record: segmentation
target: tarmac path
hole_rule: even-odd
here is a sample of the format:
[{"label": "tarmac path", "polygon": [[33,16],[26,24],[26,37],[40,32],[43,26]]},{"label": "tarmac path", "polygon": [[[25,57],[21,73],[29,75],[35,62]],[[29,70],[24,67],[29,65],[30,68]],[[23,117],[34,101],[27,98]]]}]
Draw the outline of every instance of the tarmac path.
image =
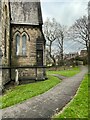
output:
[{"label": "tarmac path", "polygon": [[82,68],[81,72],[74,76],[69,78],[65,78],[57,85],[48,91],[43,94],[40,95],[27,100],[20,104],[20,103],[16,105],[6,108],[2,110],[2,117],[5,118],[51,118],[52,114],[53,116],[58,109],[58,111],[62,110],[65,105],[73,98],[76,93],[77,89],[79,88],[80,84],[83,79],[85,74],[87,73],[87,69],[86,67],[82,67]]}]

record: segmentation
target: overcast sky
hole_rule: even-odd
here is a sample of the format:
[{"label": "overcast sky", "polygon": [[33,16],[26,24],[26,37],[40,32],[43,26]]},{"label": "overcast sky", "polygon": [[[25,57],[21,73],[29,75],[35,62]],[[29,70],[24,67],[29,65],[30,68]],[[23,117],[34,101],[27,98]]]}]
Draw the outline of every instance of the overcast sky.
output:
[{"label": "overcast sky", "polygon": [[70,26],[70,25],[74,23],[75,20],[84,15],[87,14],[87,5],[89,0],[41,0],[42,11],[43,17],[43,21],[45,21],[47,17],[52,18],[56,18],[56,20],[62,24]]},{"label": "overcast sky", "polygon": [[[48,18],[47,17],[51,19],[51,18],[55,18],[61,25],[67,25],[68,27],[72,25],[75,21],[77,19],[83,16],[83,15],[87,15],[88,11],[88,8],[87,10],[89,0],[41,0],[41,4],[42,10],[43,21],[46,22],[44,21]],[[77,43],[70,43],[70,41],[67,41],[64,45],[65,52],[70,53],[68,52],[73,52],[77,51],[75,52],[79,51],[84,48],[82,45],[78,45]]]}]

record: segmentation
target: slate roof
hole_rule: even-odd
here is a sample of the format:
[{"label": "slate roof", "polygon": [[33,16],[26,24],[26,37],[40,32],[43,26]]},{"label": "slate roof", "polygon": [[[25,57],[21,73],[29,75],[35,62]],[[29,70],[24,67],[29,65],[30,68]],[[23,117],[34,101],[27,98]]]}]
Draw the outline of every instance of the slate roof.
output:
[{"label": "slate roof", "polygon": [[10,9],[11,13],[11,23],[20,24],[27,24],[36,25],[43,24],[42,18],[41,7],[40,2],[12,2],[10,3],[10,7],[11,11]]}]

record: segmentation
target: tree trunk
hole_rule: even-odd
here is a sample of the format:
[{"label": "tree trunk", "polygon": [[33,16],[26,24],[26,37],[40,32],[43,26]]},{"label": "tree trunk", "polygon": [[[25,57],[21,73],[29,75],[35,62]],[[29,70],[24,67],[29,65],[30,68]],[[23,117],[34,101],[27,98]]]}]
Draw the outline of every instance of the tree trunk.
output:
[{"label": "tree trunk", "polygon": [[62,32],[62,34],[61,37],[62,35],[61,42],[61,46],[62,44],[61,49],[61,64],[63,65],[64,64],[63,61],[63,41],[64,37]]},{"label": "tree trunk", "polygon": [[53,55],[50,54],[50,57],[53,61],[53,66],[56,66],[56,61]]},{"label": "tree trunk", "polygon": [[51,50],[52,45],[52,41],[50,41],[50,45],[49,50],[50,57],[53,61],[53,66],[57,65],[56,64],[56,61],[53,55],[52,54],[52,48]]}]

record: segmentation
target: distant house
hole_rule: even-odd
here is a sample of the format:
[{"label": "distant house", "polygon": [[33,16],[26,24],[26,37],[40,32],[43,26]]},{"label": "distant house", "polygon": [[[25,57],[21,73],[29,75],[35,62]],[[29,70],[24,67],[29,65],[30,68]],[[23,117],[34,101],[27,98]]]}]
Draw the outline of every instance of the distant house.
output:
[{"label": "distant house", "polygon": [[76,65],[76,63],[75,59],[78,55],[79,56],[78,52],[74,52],[72,53],[64,54],[64,64],[67,66],[72,66]]},{"label": "distant house", "polygon": [[87,50],[81,50],[80,53],[79,57],[79,61],[83,61],[83,65],[86,65],[88,62],[88,56],[87,58],[88,55]]},{"label": "distant house", "polygon": [[74,53],[69,53],[64,55],[64,59],[66,60],[70,60],[70,59],[74,58],[79,55],[78,52],[72,52]]},{"label": "distant house", "polygon": [[87,50],[81,50],[80,53],[80,57],[84,57],[87,56]]},{"label": "distant house", "polygon": [[46,78],[45,69],[45,64],[46,66],[45,59],[45,39],[42,30],[43,21],[42,20],[41,6],[39,0],[37,1],[39,2],[21,2],[18,0],[16,1],[18,2],[10,2],[7,0],[3,0],[1,5],[2,9],[0,9],[0,16],[2,19],[1,23],[2,25],[2,45],[1,49],[3,54],[2,59],[2,81],[3,85],[12,80],[15,80],[16,74],[16,68],[18,72],[18,79],[26,81],[27,80],[33,80],[31,79],[37,80],[41,80]]}]

